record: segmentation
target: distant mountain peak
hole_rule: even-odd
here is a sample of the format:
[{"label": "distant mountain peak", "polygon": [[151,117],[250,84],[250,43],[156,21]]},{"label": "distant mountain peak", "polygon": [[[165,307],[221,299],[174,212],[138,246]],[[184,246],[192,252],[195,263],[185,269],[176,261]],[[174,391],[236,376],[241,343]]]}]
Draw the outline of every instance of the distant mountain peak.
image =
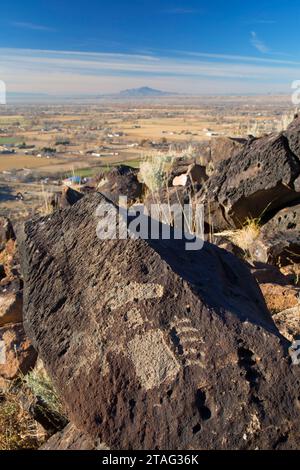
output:
[{"label": "distant mountain peak", "polygon": [[167,96],[172,95],[172,93],[159,90],[144,86],[145,87],[135,88],[129,89],[121,91],[119,95],[123,97],[137,97],[158,96]]}]

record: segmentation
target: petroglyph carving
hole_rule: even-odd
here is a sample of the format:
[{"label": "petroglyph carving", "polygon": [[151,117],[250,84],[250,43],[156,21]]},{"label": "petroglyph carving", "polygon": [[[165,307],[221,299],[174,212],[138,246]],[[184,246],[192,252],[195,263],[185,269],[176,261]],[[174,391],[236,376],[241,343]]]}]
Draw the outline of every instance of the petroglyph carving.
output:
[{"label": "petroglyph carving", "polygon": [[173,381],[180,369],[180,366],[171,350],[167,344],[161,331],[157,330],[153,330],[141,335],[136,335],[134,339],[128,343],[128,348],[129,356],[134,364],[137,376],[140,380],[143,387],[148,390],[159,386],[164,382],[168,381],[169,382]]},{"label": "petroglyph carving", "polygon": [[163,286],[159,284],[147,284],[131,282],[126,285],[118,285],[111,291],[107,295],[105,300],[106,302],[106,306],[110,308],[111,310],[115,310],[135,300],[143,300],[160,298],[163,296],[164,290]]},{"label": "petroglyph carving", "polygon": [[184,359],[184,363],[189,366],[195,366],[204,367],[203,360],[205,356],[205,352],[201,351],[200,347],[204,342],[197,329],[193,327],[191,321],[187,318],[179,319],[175,317],[175,321],[172,325],[172,328],[170,333],[172,341],[176,348],[178,354]]}]

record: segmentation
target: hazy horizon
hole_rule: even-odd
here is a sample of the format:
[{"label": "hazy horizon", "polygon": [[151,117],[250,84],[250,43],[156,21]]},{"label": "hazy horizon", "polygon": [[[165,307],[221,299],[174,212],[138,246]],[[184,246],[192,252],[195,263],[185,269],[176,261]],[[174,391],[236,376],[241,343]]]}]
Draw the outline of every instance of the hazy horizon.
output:
[{"label": "hazy horizon", "polygon": [[34,0],[25,3],[20,0],[13,0],[1,6],[0,33],[0,80],[5,82],[8,93],[44,93],[54,95],[111,94],[124,89],[146,86],[153,88],[181,94],[268,94],[291,93],[291,83],[300,78],[300,60],[297,48],[300,6],[289,0],[283,3],[276,0],[255,0],[248,5],[234,0],[229,3],[218,0],[212,5],[203,0],[132,1],[128,3],[121,0],[114,0],[110,3],[92,0],[88,5],[81,0],[75,2],[54,0],[50,6]]}]

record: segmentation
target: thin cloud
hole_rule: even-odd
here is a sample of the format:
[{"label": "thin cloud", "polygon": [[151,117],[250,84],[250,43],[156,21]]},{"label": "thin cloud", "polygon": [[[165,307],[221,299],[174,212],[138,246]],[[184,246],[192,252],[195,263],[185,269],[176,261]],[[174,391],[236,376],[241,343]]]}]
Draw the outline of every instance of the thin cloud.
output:
[{"label": "thin cloud", "polygon": [[[223,61],[227,61],[229,60],[241,62],[253,62],[269,64],[274,64],[293,65],[300,66],[300,61],[290,60],[274,59],[267,57],[244,56],[228,54],[208,53],[191,51],[175,50],[170,50],[167,52],[181,56],[185,56],[193,58],[193,57],[198,58],[219,59]],[[289,57],[291,56],[283,53],[277,53],[277,55],[283,55]],[[275,55],[274,51],[272,54]]]},{"label": "thin cloud", "polygon": [[247,21],[247,24],[253,24],[270,25],[277,24],[277,21],[270,19],[254,19],[250,21]]},{"label": "thin cloud", "polygon": [[53,32],[55,32],[55,29],[43,25],[26,22],[24,22],[14,21],[10,23],[12,26],[23,29],[38,31]]},{"label": "thin cloud", "polygon": [[201,10],[197,9],[188,8],[180,7],[176,8],[172,8],[167,10],[165,10],[165,13],[177,15],[192,14],[202,13],[201,12]]},{"label": "thin cloud", "polygon": [[266,44],[261,40],[258,37],[256,33],[257,32],[252,31],[251,34],[251,43],[253,47],[254,47],[260,52],[264,54],[268,53],[270,50]]},{"label": "thin cloud", "polygon": [[78,93],[110,91],[136,85],[142,86],[146,83],[155,88],[170,89],[179,92],[186,90],[200,91],[204,93],[209,91],[214,83],[220,89],[234,90],[241,89],[251,91],[256,90],[287,89],[295,76],[299,76],[300,70],[300,64],[289,65],[284,63],[274,63],[269,61],[253,63],[250,57],[248,63],[228,57],[224,63],[224,56],[217,54],[213,57],[209,54],[193,58],[189,56],[179,57],[170,56],[166,57],[151,57],[134,54],[110,53],[93,53],[69,51],[53,51],[22,49],[10,49],[0,48],[0,62],[1,76],[11,91],[18,91],[52,93],[68,93],[72,91]]}]

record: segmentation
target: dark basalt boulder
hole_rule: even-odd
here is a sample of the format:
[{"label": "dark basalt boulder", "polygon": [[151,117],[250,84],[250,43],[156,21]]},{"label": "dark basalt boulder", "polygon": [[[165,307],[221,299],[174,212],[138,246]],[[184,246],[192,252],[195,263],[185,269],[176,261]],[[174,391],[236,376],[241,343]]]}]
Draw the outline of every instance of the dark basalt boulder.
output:
[{"label": "dark basalt boulder", "polygon": [[7,380],[15,380],[19,375],[24,375],[34,368],[36,362],[37,356],[36,352],[27,336],[26,335],[22,323],[17,323],[15,324],[6,324],[0,327],[0,340],[1,344],[0,353],[0,378],[3,378]]},{"label": "dark basalt boulder", "polygon": [[84,197],[84,194],[70,187],[66,187],[60,192],[56,192],[58,193],[53,194],[50,204],[54,210],[64,208],[66,208],[75,204],[83,197]]},{"label": "dark basalt boulder", "polygon": [[23,300],[22,291],[10,292],[9,293],[7,289],[3,294],[0,289],[0,327],[13,323],[13,324],[22,322],[22,316]]},{"label": "dark basalt boulder", "polygon": [[300,174],[300,165],[298,149],[298,141],[300,143],[300,126],[298,120],[291,129],[284,134],[266,136],[259,139],[252,139],[247,143],[242,151],[235,156],[221,162],[217,165],[214,173],[206,184],[206,188],[199,194],[199,201],[204,203],[206,208],[206,222],[212,224],[215,230],[219,231],[232,227],[240,228],[248,218],[261,218],[266,219],[292,202],[300,199],[300,191],[295,188],[294,184]]},{"label": "dark basalt boulder", "polygon": [[52,409],[41,397],[37,397],[30,405],[29,410],[28,410],[30,414],[36,422],[40,423],[45,430],[51,435],[59,431],[63,430],[68,423],[68,420],[58,412]]},{"label": "dark basalt boulder", "polygon": [[292,122],[288,127],[286,131],[283,132],[283,134],[287,139],[289,143],[289,146],[292,152],[299,157],[300,155],[300,141],[299,137],[300,125],[300,116],[296,115],[294,120]]},{"label": "dark basalt boulder", "polygon": [[125,165],[120,165],[105,173],[101,173],[97,178],[98,184],[98,190],[116,204],[119,205],[119,196],[126,196],[128,200],[128,205],[131,205],[141,199],[143,192],[143,184],[139,182],[137,177],[139,170]]},{"label": "dark basalt boulder", "polygon": [[188,171],[187,173],[192,185],[204,185],[207,180],[208,180],[208,176],[206,172],[206,167],[202,165],[197,164],[193,164],[189,166]]},{"label": "dark basalt boulder", "polygon": [[60,204],[60,208],[65,208],[73,205],[77,203],[84,195],[80,192],[73,189],[73,188],[68,187],[63,190],[61,197]]},{"label": "dark basalt boulder", "polygon": [[252,274],[258,283],[259,284],[263,284],[270,283],[281,286],[288,286],[293,284],[293,274],[284,275],[277,266],[275,266],[268,264],[254,261],[249,267],[251,270]]},{"label": "dark basalt boulder", "polygon": [[249,248],[249,252],[252,259],[259,262],[277,265],[282,267],[287,266],[293,263],[298,263],[300,258],[300,233],[296,230],[287,231],[267,232],[265,229],[261,234]]},{"label": "dark basalt boulder", "polygon": [[279,231],[286,232],[291,232],[296,230],[300,234],[300,204],[296,204],[298,205],[288,207],[280,211],[266,224],[262,227],[263,232],[268,233]]},{"label": "dark basalt boulder", "polygon": [[41,219],[26,223],[21,241],[22,267],[25,284],[24,297],[25,326],[67,408],[71,422],[94,440],[98,439],[111,449],[296,449],[300,443],[299,368],[292,365],[288,352],[289,342],[280,335],[266,307],[261,293],[247,266],[231,254],[208,243],[199,251],[186,251],[182,240],[99,240],[95,232],[99,219],[95,216],[97,207],[114,218],[117,209],[101,195],[96,193],[84,198],[74,206]]},{"label": "dark basalt boulder", "polygon": [[210,147],[211,160],[215,166],[217,164],[221,161],[231,158],[235,156],[242,151],[247,142],[247,139],[230,137],[216,137],[211,140]]},{"label": "dark basalt boulder", "polygon": [[293,263],[298,263],[300,258],[300,205],[288,207],[280,211],[267,223],[261,228],[261,232],[259,238],[255,240],[249,249],[252,259],[260,262],[283,266]]},{"label": "dark basalt boulder", "polygon": [[78,451],[89,450],[104,450],[105,448],[100,445],[96,442],[88,435],[80,431],[72,424],[68,424],[63,430],[57,433],[50,438],[39,450],[44,451],[61,451],[74,450]]}]

